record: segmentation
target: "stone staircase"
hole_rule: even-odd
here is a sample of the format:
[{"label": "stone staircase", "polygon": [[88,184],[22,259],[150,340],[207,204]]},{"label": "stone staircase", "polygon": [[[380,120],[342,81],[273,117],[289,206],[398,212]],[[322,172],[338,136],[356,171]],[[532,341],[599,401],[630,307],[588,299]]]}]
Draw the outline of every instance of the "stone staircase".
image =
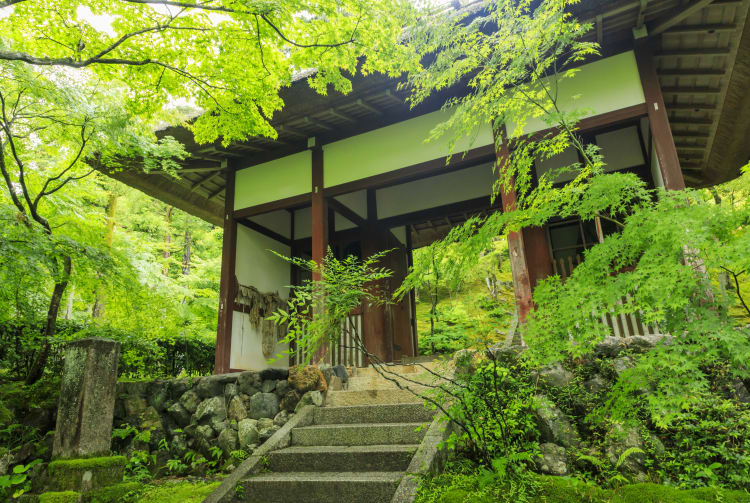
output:
[{"label": "stone staircase", "polygon": [[[433,412],[426,409],[421,400],[408,391],[398,389],[395,384],[384,379],[372,368],[359,369],[351,376],[346,391],[328,391],[325,407],[314,410],[313,425],[291,429],[291,446],[268,453],[266,471],[242,480],[237,496],[239,500],[251,503],[389,503],[423,438],[426,428],[418,428],[432,419]],[[416,377],[419,373],[416,366],[405,365],[390,368],[400,375]]]}]

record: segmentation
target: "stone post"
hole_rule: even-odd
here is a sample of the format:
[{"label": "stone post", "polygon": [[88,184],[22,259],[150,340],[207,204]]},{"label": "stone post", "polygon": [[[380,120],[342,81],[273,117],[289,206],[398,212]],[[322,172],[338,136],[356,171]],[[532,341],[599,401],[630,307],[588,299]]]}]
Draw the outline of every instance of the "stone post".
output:
[{"label": "stone post", "polygon": [[55,435],[53,449],[53,458],[74,458],[109,455],[116,393],[117,371],[120,343],[106,339],[90,338],[69,343],[64,350],[64,366],[60,391]]}]

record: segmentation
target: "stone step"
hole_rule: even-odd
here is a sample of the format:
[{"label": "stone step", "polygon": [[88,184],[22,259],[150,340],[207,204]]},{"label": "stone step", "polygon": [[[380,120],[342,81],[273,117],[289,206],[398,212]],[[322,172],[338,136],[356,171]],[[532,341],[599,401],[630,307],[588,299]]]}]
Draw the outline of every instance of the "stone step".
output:
[{"label": "stone step", "polygon": [[400,445],[337,446],[293,446],[272,452],[269,456],[269,469],[273,472],[308,472],[312,471],[323,472],[373,472],[384,471],[388,472],[405,471],[418,447],[416,444]]},{"label": "stone step", "polygon": [[[441,374],[449,368],[450,362],[434,361],[436,362],[427,362],[416,365],[412,364],[402,365],[395,365],[385,366],[386,370],[392,373],[408,376],[411,374],[430,373],[425,369]],[[384,369],[377,369],[372,366],[366,367],[359,367],[353,372],[352,377],[376,376],[380,376]]]},{"label": "stone step", "polygon": [[241,488],[237,500],[249,503],[374,503],[390,503],[404,472],[285,472],[283,473],[265,473],[246,479],[240,483]]},{"label": "stone step", "polygon": [[291,433],[291,442],[293,446],[353,446],[407,444],[419,444],[427,429],[421,428],[419,432],[417,430],[423,423],[364,423],[362,424],[321,425],[294,428]]},{"label": "stone step", "polygon": [[[347,391],[392,390],[398,390],[406,387],[416,391],[423,391],[430,388],[428,385],[434,385],[440,383],[438,379],[432,376],[421,374],[414,374],[406,379],[392,376],[388,379],[377,376],[370,376],[350,377],[346,390]],[[447,381],[442,382],[447,384]]]},{"label": "stone step", "polygon": [[341,391],[328,391],[326,398],[326,407],[343,406],[368,405],[415,403],[423,403],[422,399],[407,390],[391,389],[387,390],[363,390]]},{"label": "stone step", "polygon": [[413,423],[430,421],[434,415],[434,411],[430,410],[420,403],[405,403],[401,404],[365,405],[315,408],[314,414],[314,425],[335,424],[382,423],[395,423],[404,422]]}]

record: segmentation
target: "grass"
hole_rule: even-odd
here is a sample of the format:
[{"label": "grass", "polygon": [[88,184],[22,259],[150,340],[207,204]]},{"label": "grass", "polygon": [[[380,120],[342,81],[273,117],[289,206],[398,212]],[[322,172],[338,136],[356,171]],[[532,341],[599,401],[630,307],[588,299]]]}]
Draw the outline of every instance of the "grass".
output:
[{"label": "grass", "polygon": [[220,482],[194,482],[184,481],[174,482],[170,481],[146,490],[136,501],[136,503],[200,503],[212,492],[217,488]]}]

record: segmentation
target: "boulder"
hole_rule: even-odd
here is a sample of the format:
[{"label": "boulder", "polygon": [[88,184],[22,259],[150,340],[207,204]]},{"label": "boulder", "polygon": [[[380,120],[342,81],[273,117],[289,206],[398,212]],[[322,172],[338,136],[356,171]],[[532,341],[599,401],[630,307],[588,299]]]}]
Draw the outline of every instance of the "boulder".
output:
[{"label": "boulder", "polygon": [[564,447],[551,443],[544,443],[540,445],[541,457],[536,460],[537,468],[541,473],[558,476],[564,476],[568,474],[568,469],[566,451]]},{"label": "boulder", "polygon": [[214,438],[215,432],[211,426],[207,425],[200,425],[195,428],[195,438],[200,442],[206,442]]},{"label": "boulder", "polygon": [[279,402],[278,398],[275,394],[259,392],[250,397],[249,406],[247,412],[249,417],[253,419],[274,418],[279,411]]},{"label": "boulder", "polygon": [[290,419],[291,415],[288,411],[284,410],[282,410],[274,417],[273,422],[273,424],[280,427],[285,425],[288,421]]},{"label": "boulder", "polygon": [[633,367],[634,365],[632,358],[628,356],[624,356],[619,358],[618,358],[613,361],[613,370],[617,377],[621,375],[627,370]]},{"label": "boulder", "polygon": [[637,335],[625,338],[628,349],[636,353],[644,353],[659,345],[671,345],[673,342],[673,338],[671,335],[663,334],[655,334],[651,335]]},{"label": "boulder", "polygon": [[204,377],[200,379],[194,389],[198,396],[204,399],[215,397],[223,395],[224,385],[220,377],[221,376],[210,376],[208,377]]},{"label": "boulder", "polygon": [[174,400],[178,400],[184,393],[190,389],[190,382],[186,379],[177,379],[168,381],[169,385],[168,386],[170,397]]},{"label": "boulder", "polygon": [[147,402],[143,397],[130,395],[124,399],[124,403],[125,415],[129,417],[139,416],[148,406]]},{"label": "boulder", "polygon": [[261,371],[259,375],[261,381],[264,380],[287,380],[289,376],[289,370],[281,368],[269,368]]},{"label": "boulder", "polygon": [[594,352],[597,356],[610,358],[615,357],[626,347],[624,338],[620,337],[607,336],[601,341],[595,345]]},{"label": "boulder", "polygon": [[324,378],[327,385],[329,384],[331,379],[335,374],[333,368],[329,365],[320,365],[319,369]]},{"label": "boulder", "polygon": [[325,392],[327,388],[326,382],[324,377],[320,370],[316,367],[311,365],[299,365],[289,368],[289,383],[298,393],[303,394],[309,391],[315,390]]},{"label": "boulder", "polygon": [[228,415],[229,419],[239,422],[240,421],[247,418],[248,414],[244,404],[239,396],[235,396],[229,401]]},{"label": "boulder", "polygon": [[274,392],[281,400],[291,389],[291,387],[287,380],[278,380]]},{"label": "boulder", "polygon": [[178,426],[183,427],[189,424],[191,415],[189,411],[179,403],[174,403],[167,409],[167,413],[174,421]]},{"label": "boulder", "polygon": [[635,476],[636,480],[641,479],[646,470],[645,461],[646,463],[645,446],[638,427],[634,426],[625,427],[617,423],[605,437],[605,452],[610,462],[613,466],[617,466],[621,456],[630,449],[640,449],[641,452],[633,452],[623,459],[619,467],[619,471],[627,475]]},{"label": "boulder", "polygon": [[262,383],[261,388],[261,392],[266,393],[271,393],[275,390],[277,385],[277,381],[275,380],[264,380]]},{"label": "boulder", "polygon": [[217,440],[217,444],[222,450],[224,456],[229,457],[232,452],[238,450],[239,444],[238,433],[233,430],[233,429],[229,428],[222,431],[219,435]]},{"label": "boulder", "polygon": [[225,420],[227,419],[212,418],[209,424],[217,433],[220,433],[226,429],[232,429],[229,421]]},{"label": "boulder", "polygon": [[193,390],[188,390],[180,397],[179,402],[186,410],[192,414],[196,411],[201,401],[200,397]]},{"label": "boulder", "polygon": [[319,407],[323,405],[323,396],[321,392],[317,391],[309,391],[302,397],[295,408],[295,413],[299,411],[303,407],[307,405],[314,405]]},{"label": "boulder", "polygon": [[139,417],[139,429],[143,431],[149,431],[164,430],[163,425],[161,417],[154,407],[149,406]]},{"label": "boulder", "polygon": [[210,398],[203,401],[199,404],[193,416],[194,420],[199,423],[214,420],[222,421],[227,418],[227,412],[224,403],[223,397],[217,397]]},{"label": "boulder", "polygon": [[543,368],[539,373],[540,379],[548,386],[556,388],[561,388],[569,385],[573,379],[573,374],[569,371],[562,367],[561,363],[556,363]]},{"label": "boulder", "polygon": [[535,419],[540,433],[541,441],[554,443],[567,448],[576,447],[580,444],[580,438],[577,432],[564,413],[549,400],[543,396],[536,396]]},{"label": "boulder", "polygon": [[594,394],[598,394],[604,391],[608,388],[608,383],[600,374],[596,374],[591,378],[584,382],[584,388],[590,393]]},{"label": "boulder", "polygon": [[282,427],[274,425],[269,426],[271,427],[261,429],[259,432],[259,438],[261,442],[265,442],[267,440]]},{"label": "boulder", "polygon": [[226,401],[228,402],[234,397],[239,395],[239,391],[236,383],[230,383],[225,385],[224,390],[224,396]]},{"label": "boulder", "polygon": [[259,443],[259,433],[257,427],[258,421],[251,419],[244,419],[238,423],[238,436],[240,448],[245,449],[250,445]]},{"label": "boulder", "polygon": [[260,391],[262,381],[259,374],[257,372],[247,371],[239,374],[236,382],[239,392],[251,396]]},{"label": "boulder", "polygon": [[159,412],[163,412],[169,405],[169,397],[168,388],[165,382],[160,384],[162,385],[155,389],[153,394],[151,394],[148,400],[149,404],[155,409]]},{"label": "boulder", "polygon": [[732,385],[735,397],[739,402],[744,403],[750,403],[750,393],[742,380],[736,379]]},{"label": "boulder", "polygon": [[185,434],[178,434],[174,435],[169,443],[169,447],[170,453],[173,457],[181,459],[187,451],[188,449],[187,439]]},{"label": "boulder", "polygon": [[290,412],[294,411],[301,398],[300,394],[293,390],[291,390],[285,395],[281,401],[280,406],[282,409]]}]

